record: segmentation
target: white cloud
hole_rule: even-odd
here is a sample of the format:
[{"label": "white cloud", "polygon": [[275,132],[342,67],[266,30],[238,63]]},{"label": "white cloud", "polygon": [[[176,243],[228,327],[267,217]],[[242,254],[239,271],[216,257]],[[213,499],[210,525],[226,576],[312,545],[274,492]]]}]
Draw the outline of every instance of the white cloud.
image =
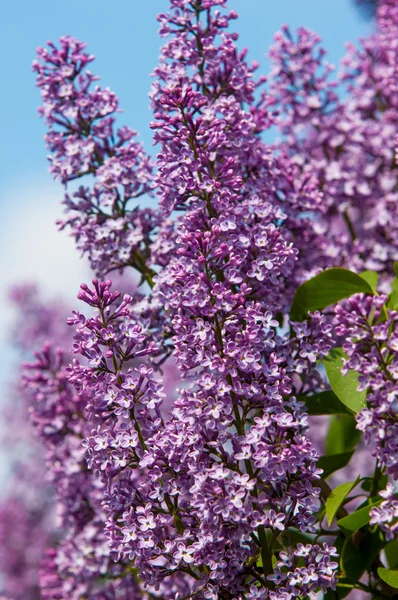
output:
[{"label": "white cloud", "polygon": [[2,192],[0,199],[1,214],[0,229],[1,250],[0,255],[1,292],[0,303],[0,342],[2,346],[6,339],[13,312],[7,299],[7,291],[14,283],[29,282],[37,282],[46,297],[52,298],[61,296],[71,303],[71,307],[75,306],[75,299],[80,283],[91,277],[86,261],[82,260],[75,248],[74,240],[68,236],[66,231],[59,232],[54,222],[61,217],[63,209],[60,203],[62,199],[62,186],[34,179],[26,178],[24,182]]}]

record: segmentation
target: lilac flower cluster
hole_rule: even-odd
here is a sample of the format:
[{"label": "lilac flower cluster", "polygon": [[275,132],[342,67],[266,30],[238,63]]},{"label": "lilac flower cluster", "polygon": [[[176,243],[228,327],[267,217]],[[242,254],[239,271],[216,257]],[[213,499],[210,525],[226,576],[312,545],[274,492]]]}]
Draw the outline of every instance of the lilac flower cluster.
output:
[{"label": "lilac flower cluster", "polygon": [[380,492],[380,496],[384,499],[379,506],[372,508],[370,512],[371,519],[369,524],[379,526],[385,534],[386,540],[391,540],[397,537],[398,519],[398,500],[395,493],[395,489],[393,485],[389,483],[386,490]]},{"label": "lilac flower cluster", "polygon": [[[223,32],[219,46],[216,38],[235,14],[226,18],[210,8],[221,3],[191,4],[174,1],[172,14],[160,16],[164,36],[178,26],[178,34],[165,44],[152,96],[155,113],[155,141],[161,144],[157,182],[161,205],[168,215],[175,207],[185,211],[176,224],[176,251],[154,280],[153,295],[163,306],[171,327],[174,357],[188,382],[173,406],[170,417],[164,422],[159,406],[163,394],[161,385],[144,362],[133,370],[128,363],[146,355],[152,364],[160,351],[127,308],[134,300],[126,296],[114,311],[109,309],[118,297],[110,291],[110,282],[94,283],[93,291],[83,285],[79,297],[99,311],[90,319],[77,313],[71,323],[77,325],[75,349],[84,359],[70,368],[70,381],[89,398],[88,411],[97,427],[86,441],[89,465],[101,473],[109,494],[107,502],[109,513],[108,531],[116,556],[133,560],[146,584],[166,587],[168,594],[200,594],[204,597],[243,593],[248,576],[256,586],[262,578],[247,567],[257,553],[263,554],[263,570],[268,574],[273,571],[266,533],[269,528],[275,542],[280,532],[292,526],[312,532],[319,490],[313,486],[320,473],[316,468],[316,454],[305,435],[306,419],[292,393],[290,373],[311,371],[318,356],[326,355],[330,347],[330,326],[325,326],[317,313],[309,326],[296,325],[296,339],[277,336],[275,314],[287,309],[286,291],[297,253],[283,224],[286,218],[272,189],[277,184],[282,193],[289,182],[268,160],[257,175],[260,160],[268,151],[257,135],[269,122],[241,106],[254,101],[250,70],[242,60],[238,70],[234,36]],[[292,202],[304,202],[314,187],[302,184]],[[173,59],[185,46],[184,65]],[[190,69],[197,68],[198,78],[192,87]],[[222,85],[226,64],[229,84]],[[242,170],[243,163],[250,167],[246,179]]]},{"label": "lilac flower cluster", "polygon": [[[228,236],[235,243],[232,258],[241,260],[252,277],[266,287],[273,259],[286,262],[285,268],[280,262],[280,271],[285,277],[290,270],[291,289],[300,278],[300,264],[292,271],[292,260],[296,259],[297,250],[290,245],[300,239],[310,240],[311,218],[303,218],[303,213],[322,213],[321,199],[316,180],[307,173],[303,174],[286,154],[277,157],[262,140],[260,135],[275,122],[267,107],[267,95],[261,88],[264,78],[254,79],[257,62],[249,66],[245,59],[246,52],[239,53],[236,47],[237,34],[227,31],[228,23],[238,15],[232,10],[228,15],[212,9],[225,6],[225,2],[196,3],[171,2],[172,12],[159,16],[161,36],[169,36],[163,47],[151,94],[155,120],[151,125],[154,132],[154,141],[162,146],[158,159],[157,191],[161,206],[168,215],[173,209],[188,210],[192,221],[185,218],[181,224],[184,235],[204,230],[202,213],[206,206],[212,236],[205,242],[210,246],[215,243],[222,245]],[[240,233],[247,217],[257,224],[250,235]],[[250,262],[248,253],[254,244],[259,248],[259,256]],[[189,242],[188,238],[179,239],[177,231],[176,246]],[[285,220],[288,225],[283,228],[273,226]],[[226,275],[233,267],[233,259]]]},{"label": "lilac flower cluster", "polygon": [[398,450],[397,375],[398,361],[397,346],[398,327],[398,312],[385,308],[386,296],[369,296],[355,295],[336,307],[334,322],[336,334],[344,338],[343,350],[347,353],[342,373],[346,374],[350,369],[359,373],[359,390],[367,390],[367,406],[357,414],[357,424],[359,429],[364,432],[365,441],[372,444],[374,454],[380,463],[395,480],[398,476]]},{"label": "lilac flower cluster", "polygon": [[[330,326],[325,327],[319,314],[313,316],[313,324],[296,324],[297,337],[291,346],[287,336],[279,339],[274,332],[277,325],[269,313],[261,320],[257,311],[240,314],[246,321],[252,351],[246,350],[235,328],[230,331],[221,319],[225,310],[213,308],[214,320],[190,317],[196,335],[191,344],[195,355],[209,356],[201,364],[186,355],[180,366],[186,374],[194,367],[195,377],[174,403],[170,418],[165,422],[159,407],[164,396],[162,382],[154,377],[152,368],[137,359],[154,360],[159,350],[135,319],[130,307],[134,298],[111,293],[110,282],[99,283],[94,279],[94,290],[83,285],[78,297],[99,311],[90,319],[77,312],[69,323],[77,326],[74,351],[82,355],[84,362],[74,362],[69,369],[69,378],[88,399],[87,407],[93,423],[99,423],[85,442],[89,464],[106,484],[105,505],[109,515],[107,527],[113,553],[118,559],[133,560],[143,581],[172,595],[194,593],[203,598],[215,598],[226,590],[242,594],[248,576],[256,584],[262,577],[245,566],[260,552],[269,563],[263,566],[268,574],[273,572],[264,530],[271,530],[275,542],[281,532],[291,527],[313,532],[319,490],[311,486],[321,473],[316,468],[316,454],[305,437],[306,419],[294,397],[284,404],[283,397],[291,393],[288,374],[294,370],[307,370],[315,360],[314,349],[321,355],[329,350]],[[175,344],[177,359],[179,346],[188,347],[183,336],[176,329]],[[216,319],[221,323],[219,344],[216,337]],[[224,352],[221,343],[225,337],[228,350]],[[217,361],[217,371],[211,368]],[[229,312],[232,325],[232,306]]]},{"label": "lilac flower cluster", "polygon": [[[395,157],[395,139],[398,117],[396,88],[398,48],[397,44],[398,8],[394,0],[379,2],[377,14],[379,30],[368,39],[361,41],[362,46],[358,48],[351,44],[344,60],[342,72],[333,81],[330,76],[333,68],[325,59],[326,51],[319,45],[320,37],[301,27],[295,37],[286,27],[278,34],[270,54],[273,64],[270,80],[270,105],[278,111],[277,122],[284,136],[280,149],[288,153],[301,171],[310,173],[318,179],[326,213],[318,219],[316,225],[317,236],[316,247],[320,257],[316,267],[344,265],[356,270],[373,269],[381,272],[391,270],[392,261],[398,259],[396,222],[397,190],[397,163]],[[343,86],[348,92],[342,100],[338,98],[336,85]]]},{"label": "lilac flower cluster", "polygon": [[70,216],[60,224],[61,228],[68,226],[81,252],[88,255],[92,268],[97,272],[102,273],[132,265],[148,280],[152,275],[147,264],[151,232],[158,224],[153,210],[132,206],[132,201],[152,191],[152,164],[135,138],[136,133],[128,127],[116,128],[116,114],[118,110],[118,100],[112,91],[93,84],[99,79],[86,69],[94,57],[85,52],[85,44],[67,36],[60,39],[60,49],[50,43],[48,48],[38,48],[38,57],[33,66],[42,95],[43,105],[39,111],[50,128],[45,139],[50,150],[50,170],[54,177],[66,185],[83,177],[90,182],[94,176],[94,185],[81,185],[72,193],[66,193],[64,203]]},{"label": "lilac flower cluster", "polygon": [[[319,588],[325,593],[329,587],[334,577],[334,571],[338,564],[330,559],[337,555],[336,548],[323,544],[323,547],[318,546],[298,544],[297,549],[286,552],[281,552],[278,560],[276,564],[275,574],[268,577],[270,580],[283,585],[278,592],[271,592],[268,597],[272,600],[281,600],[285,598],[302,596],[311,598]],[[300,561],[304,561],[305,566],[301,566]]]}]

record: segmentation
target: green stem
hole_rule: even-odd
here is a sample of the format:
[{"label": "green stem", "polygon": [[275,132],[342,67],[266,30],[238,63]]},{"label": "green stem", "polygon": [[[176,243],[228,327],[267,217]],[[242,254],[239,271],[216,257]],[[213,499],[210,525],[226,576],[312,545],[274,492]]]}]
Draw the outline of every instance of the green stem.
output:
[{"label": "green stem", "polygon": [[357,239],[356,232],[355,232],[353,224],[348,214],[348,212],[346,209],[343,213],[343,217],[349,231],[352,241],[354,241]]},{"label": "green stem", "polygon": [[380,480],[382,473],[382,469],[380,466],[378,459],[377,458],[371,488],[369,493],[369,497],[376,496],[378,492],[378,488]]}]

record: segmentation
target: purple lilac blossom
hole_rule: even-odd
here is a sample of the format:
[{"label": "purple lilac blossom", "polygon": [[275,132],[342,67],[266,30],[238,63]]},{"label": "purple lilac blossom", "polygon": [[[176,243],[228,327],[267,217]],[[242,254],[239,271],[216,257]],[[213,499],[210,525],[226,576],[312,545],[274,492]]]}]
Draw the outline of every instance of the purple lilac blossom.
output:
[{"label": "purple lilac blossom", "polygon": [[398,521],[398,500],[395,493],[395,489],[393,485],[389,483],[386,490],[380,492],[379,494],[383,499],[380,505],[371,509],[370,514],[371,516],[370,525],[378,525],[384,533],[387,541],[391,540],[397,537]]},{"label": "purple lilac blossom", "polygon": [[[398,118],[398,107],[396,94],[398,39],[398,5],[394,0],[379,3],[377,14],[378,31],[369,38],[361,41],[359,48],[349,43],[340,74],[332,79],[331,74],[335,68],[326,61],[326,52],[320,45],[320,37],[303,27],[294,36],[286,26],[276,36],[270,55],[273,65],[270,78],[269,106],[277,110],[277,124],[283,134],[283,141],[275,147],[287,152],[300,170],[317,178],[323,197],[324,214],[317,219],[315,226],[317,233],[316,246],[311,253],[303,252],[309,262],[307,268],[310,274],[324,267],[343,265],[358,271],[368,269],[376,270],[384,275],[390,271],[393,261],[398,259],[397,244],[396,216],[397,196],[396,183],[398,172],[395,156],[395,141]],[[340,100],[338,92],[342,85],[347,94]],[[313,257],[316,251],[319,255],[314,262]]]},{"label": "purple lilac blossom", "polygon": [[[256,578],[245,566],[257,552],[264,551],[266,573],[273,571],[265,546],[265,527],[275,535],[291,526],[314,532],[313,512],[318,505],[316,454],[305,435],[306,419],[292,395],[289,373],[309,373],[318,356],[326,355],[330,348],[330,326],[324,325],[320,314],[313,314],[310,324],[295,324],[296,340],[276,335],[275,313],[286,308],[286,288],[297,254],[283,224],[285,217],[278,200],[266,186],[281,179],[282,191],[287,184],[275,166],[264,164],[258,189],[250,172],[245,181],[237,148],[241,148],[256,173],[260,153],[268,150],[254,134],[269,124],[243,107],[254,101],[250,70],[234,48],[235,34],[222,33],[220,46],[216,37],[234,15],[227,18],[207,7],[173,2],[174,13],[160,17],[163,35],[170,34],[175,23],[180,29],[165,45],[152,96],[155,112],[155,141],[161,144],[157,182],[161,207],[167,216],[177,208],[185,212],[177,220],[176,251],[162,271],[154,277],[153,297],[160,299],[171,323],[173,354],[187,382],[165,423],[161,417],[162,385],[144,363],[133,371],[127,363],[147,355],[153,364],[162,348],[151,342],[150,334],[134,320],[133,298],[125,297],[115,311],[110,307],[119,296],[110,291],[110,282],[94,282],[94,290],[83,285],[79,297],[99,311],[91,320],[76,312],[70,323],[77,326],[75,349],[85,360],[71,365],[70,380],[90,398],[88,409],[97,428],[86,441],[89,463],[101,476],[110,492],[108,529],[115,555],[133,560],[144,582],[178,593],[195,593],[199,596],[243,593],[248,576],[256,585]],[[222,85],[224,61],[228,61],[231,84]],[[202,11],[207,14],[207,27],[193,23]],[[174,59],[183,43],[186,49],[183,64]],[[304,185],[297,197],[304,198],[307,191]],[[258,197],[260,186],[268,201]]]},{"label": "purple lilac blossom", "polygon": [[[303,531],[315,531],[312,513],[318,505],[318,491],[313,485],[319,475],[316,466],[316,454],[305,436],[306,418],[293,398],[284,403],[281,396],[289,394],[289,373],[298,363],[303,371],[311,366],[312,358],[307,358],[310,345],[315,343],[320,354],[329,350],[330,326],[323,326],[320,315],[313,315],[311,326],[294,325],[301,338],[292,344],[286,339],[275,340],[273,329],[278,324],[269,317],[256,322],[243,313],[252,342],[250,357],[228,338],[228,327],[221,325],[220,336],[228,350],[225,354],[215,338],[214,325],[207,319],[208,340],[204,320],[197,322],[204,336],[193,348],[209,357],[202,367],[187,357],[180,367],[186,374],[194,367],[195,377],[176,400],[166,423],[159,410],[163,398],[162,383],[145,362],[132,369],[128,362],[146,357],[156,357],[158,350],[129,310],[134,298],[125,295],[118,305],[119,293],[111,293],[110,282],[94,282],[92,290],[83,284],[79,297],[91,306],[97,305],[98,313],[89,319],[76,311],[69,323],[78,327],[73,350],[86,360],[71,364],[69,379],[89,398],[88,409],[92,421],[99,424],[85,441],[89,464],[106,484],[105,504],[109,514],[107,529],[115,557],[133,560],[144,582],[169,593],[197,593],[198,597],[212,597],[208,593],[242,593],[249,573],[244,564],[260,550],[264,527],[273,531],[275,538],[288,527],[297,527]],[[268,336],[270,349],[263,358],[254,341],[263,347]],[[274,348],[279,342],[279,360],[271,368]],[[218,375],[209,368],[211,361],[217,361]],[[225,314],[214,308],[213,315],[221,320]]]},{"label": "purple lilac blossom", "polygon": [[[42,598],[105,600],[139,598],[255,599],[288,600],[336,588],[336,548],[316,540],[321,534],[315,515],[320,505],[318,454],[309,438],[307,414],[295,396],[325,390],[325,380],[315,364],[329,353],[337,335],[344,337],[345,367],[360,372],[360,387],[368,390],[367,405],[356,419],[378,463],[394,478],[397,473],[395,374],[395,327],[398,313],[389,311],[379,319],[385,298],[357,296],[337,306],[334,318],[315,312],[304,322],[288,324],[288,311],[295,287],[320,269],[341,264],[357,270],[376,269],[386,286],[397,254],[396,211],[397,39],[398,11],[395,1],[380,2],[377,13],[378,31],[358,48],[350,47],[341,75],[333,81],[318,36],[300,28],[297,42],[285,27],[270,52],[274,65],[268,87],[236,45],[238,36],[228,28],[237,15],[224,0],[170,0],[170,12],[159,15],[160,35],[165,39],[151,92],[154,142],[159,148],[156,171],[129,127],[116,128],[117,98],[111,90],[99,87],[87,66],[93,61],[84,44],[68,36],[40,51],[34,65],[43,100],[41,112],[49,127],[50,170],[68,189],[64,202],[69,215],[64,222],[102,280],[82,285],[78,298],[89,306],[87,315],[74,311],[69,335],[60,325],[60,311],[43,306],[29,313],[21,344],[41,348],[24,372],[25,398],[35,430],[45,449],[47,476],[55,492],[60,538],[44,555],[40,575]],[[395,535],[396,501],[389,483],[382,504],[371,511],[371,523],[380,527],[388,540]],[[150,290],[121,295],[103,275],[132,266]],[[132,203],[146,194],[159,197],[159,209],[142,209]],[[275,125],[281,129],[283,140],[269,147],[261,135]],[[289,542],[290,530],[309,536],[307,544]],[[170,395],[176,378],[170,360],[177,365],[182,386]],[[337,92],[342,83],[348,92],[342,101]],[[83,177],[86,185],[76,188],[73,183]]]},{"label": "purple lilac blossom", "polygon": [[348,356],[343,361],[344,365],[341,373],[346,374],[349,369],[359,373],[359,390],[367,390],[367,406],[360,411],[356,417],[358,430],[362,430],[366,444],[371,444],[373,454],[377,459],[379,465],[385,468],[394,479],[398,479],[398,429],[397,388],[396,384],[398,361],[397,329],[398,313],[385,308],[386,296],[369,296],[355,295],[336,307],[334,325],[336,333],[345,339],[343,349]]},{"label": "purple lilac blossom", "polygon": [[86,68],[95,58],[85,52],[85,44],[65,35],[60,41],[60,49],[50,43],[48,48],[39,48],[33,68],[37,75],[37,84],[41,90],[43,105],[40,109],[40,115],[44,117],[49,128],[45,139],[50,152],[50,173],[65,185],[84,178],[86,185],[81,185],[71,193],[66,193],[64,203],[68,217],[59,223],[61,228],[68,227],[82,253],[88,255],[93,270],[102,274],[131,264],[146,278],[150,279],[151,271],[147,265],[149,254],[150,234],[157,224],[155,213],[150,209],[139,209],[133,201],[152,191],[152,165],[141,145],[135,139],[137,133],[127,127],[116,128],[116,114],[119,110],[117,96],[108,88],[102,88],[94,83],[99,79]]}]

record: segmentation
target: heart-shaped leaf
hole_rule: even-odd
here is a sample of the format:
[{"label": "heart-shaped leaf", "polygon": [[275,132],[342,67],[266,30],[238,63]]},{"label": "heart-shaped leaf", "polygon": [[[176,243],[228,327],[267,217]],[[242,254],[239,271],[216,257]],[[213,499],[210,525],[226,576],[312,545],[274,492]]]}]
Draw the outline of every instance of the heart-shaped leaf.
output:
[{"label": "heart-shaped leaf", "polygon": [[293,300],[290,313],[290,317],[292,321],[299,321],[305,319],[310,311],[311,312],[322,309],[354,294],[359,293],[368,293],[373,294],[373,288],[366,279],[355,273],[347,269],[337,267],[325,270],[309,280],[303,283],[296,291]]}]

